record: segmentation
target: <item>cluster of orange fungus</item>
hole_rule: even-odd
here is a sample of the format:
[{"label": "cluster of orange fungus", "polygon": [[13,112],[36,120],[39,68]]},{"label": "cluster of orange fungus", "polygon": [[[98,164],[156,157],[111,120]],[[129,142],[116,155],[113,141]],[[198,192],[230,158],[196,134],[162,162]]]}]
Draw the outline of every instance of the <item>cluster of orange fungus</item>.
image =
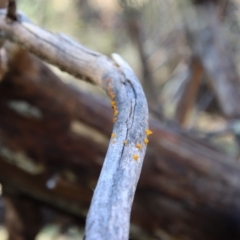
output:
[{"label": "cluster of orange fungus", "polygon": [[[147,129],[145,131],[146,136],[143,141],[145,145],[147,145],[149,141],[147,137],[153,133],[151,130]],[[136,149],[137,147],[140,151],[142,149],[142,145],[140,143],[136,143]],[[139,158],[140,157],[136,154],[135,155],[134,153],[133,158],[136,162]]]},{"label": "cluster of orange fungus", "polygon": [[110,102],[112,109],[113,107],[113,115],[114,115],[113,119],[113,123],[115,123],[117,121],[117,117],[119,112],[118,113],[117,105],[115,99],[115,95],[112,90],[110,86],[108,88],[108,92],[111,99],[111,104]]},{"label": "cluster of orange fungus", "polygon": [[147,137],[153,133],[150,129],[147,129],[145,130],[146,138],[144,138],[144,142],[146,145],[150,142],[149,141]]},{"label": "cluster of orange fungus", "polygon": [[113,132],[111,135],[111,138],[115,138],[116,136],[115,132],[114,134]]},{"label": "cluster of orange fungus", "polygon": [[136,154],[135,155],[134,153],[133,158],[136,162],[139,158],[140,157]]}]

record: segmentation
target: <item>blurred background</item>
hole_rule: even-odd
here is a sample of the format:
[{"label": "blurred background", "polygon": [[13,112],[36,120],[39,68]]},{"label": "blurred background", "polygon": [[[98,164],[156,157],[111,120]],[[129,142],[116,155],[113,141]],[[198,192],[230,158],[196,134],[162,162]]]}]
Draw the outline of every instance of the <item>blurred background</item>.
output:
[{"label": "blurred background", "polygon": [[[121,55],[132,67],[142,83],[148,100],[151,114],[153,118],[180,123],[185,128],[201,136],[205,135],[205,132],[210,132],[211,141],[216,142],[229,153],[236,156],[238,152],[238,146],[235,136],[240,126],[237,121],[237,117],[232,114],[227,121],[215,94],[211,83],[206,83],[211,76],[207,73],[199,73],[193,70],[198,60],[194,60],[197,56],[194,41],[190,35],[198,33],[189,33],[189,24],[196,27],[206,24],[215,20],[203,15],[211,16],[211,12],[197,16],[195,7],[202,3],[209,4],[213,3],[217,5],[216,9],[219,19],[220,37],[226,42],[228,54],[234,63],[235,71],[239,72],[239,57],[240,44],[238,40],[240,32],[239,21],[240,0],[206,1],[185,1],[169,0],[164,1],[154,0],[84,0],[38,1],[18,0],[18,7],[36,24],[55,33],[64,33],[89,48],[97,51],[110,57],[115,52]],[[90,93],[99,94],[103,97],[107,97],[99,88],[78,80],[50,66],[60,76],[63,81],[71,81],[79,87]],[[192,86],[191,90],[185,89],[190,77],[199,79],[196,87]],[[189,99],[184,98],[185,91],[193,91],[194,96]],[[185,99],[189,104],[184,103]]]},{"label": "blurred background", "polygon": [[[207,143],[225,154],[235,161],[239,161],[240,131],[240,104],[237,100],[239,95],[240,45],[240,0],[201,0],[191,0],[103,0],[17,0],[18,8],[26,14],[36,25],[55,33],[64,33],[88,48],[99,52],[110,57],[112,53],[118,53],[129,63],[141,81],[148,100],[151,118],[175,129]],[[70,240],[81,239],[84,230],[65,216],[53,218],[51,223],[46,225],[37,236],[36,240]],[[91,95],[100,97],[103,102],[108,102],[105,93],[99,88],[78,80],[52,66],[48,65],[53,71],[65,83],[69,83]],[[0,226],[0,240],[8,240],[5,227]],[[192,238],[171,238],[161,233],[158,237],[151,239],[194,239]],[[132,234],[140,230],[132,226]],[[47,210],[47,214],[51,214],[51,210]],[[141,239],[149,239],[143,235]]]}]

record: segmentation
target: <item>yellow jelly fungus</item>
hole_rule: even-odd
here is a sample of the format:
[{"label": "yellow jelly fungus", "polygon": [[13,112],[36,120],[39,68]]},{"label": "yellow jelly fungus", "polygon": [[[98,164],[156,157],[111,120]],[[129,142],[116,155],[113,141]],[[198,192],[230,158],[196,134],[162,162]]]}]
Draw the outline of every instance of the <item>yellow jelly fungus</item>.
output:
[{"label": "yellow jelly fungus", "polygon": [[140,157],[136,154],[135,155],[134,153],[133,158],[136,162],[139,158]]},{"label": "yellow jelly fungus", "polygon": [[123,144],[126,145],[127,143],[126,139],[125,141],[124,139]]},{"label": "yellow jelly fungus", "polygon": [[115,101],[111,101],[111,105],[113,109],[114,108],[116,107],[116,102]]},{"label": "yellow jelly fungus", "polygon": [[145,132],[147,136],[151,135],[153,132],[151,130],[147,129],[146,128]]},{"label": "yellow jelly fungus", "polygon": [[114,134],[113,132],[111,135],[111,138],[115,138],[116,136],[115,132]]},{"label": "yellow jelly fungus", "polygon": [[114,112],[114,116],[115,118],[118,114],[118,110],[115,110]]},{"label": "yellow jelly fungus", "polygon": [[145,145],[146,143],[147,145],[149,141],[146,137],[144,140]]},{"label": "yellow jelly fungus", "polygon": [[142,145],[139,143],[137,143],[136,146],[138,149],[142,149]]}]

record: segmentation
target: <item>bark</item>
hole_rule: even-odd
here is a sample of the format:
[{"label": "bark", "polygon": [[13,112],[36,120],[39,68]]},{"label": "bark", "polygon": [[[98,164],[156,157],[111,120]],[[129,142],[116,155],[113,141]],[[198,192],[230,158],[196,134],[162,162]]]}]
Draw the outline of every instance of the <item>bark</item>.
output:
[{"label": "bark", "polygon": [[[43,203],[75,216],[84,217],[88,209],[106,151],[112,127],[112,115],[110,107],[100,99],[95,98],[84,93],[68,84],[61,82],[50,70],[34,57],[20,50],[12,60],[7,74],[0,84],[0,110],[1,114],[0,123],[1,144],[0,157],[0,180],[4,187],[10,187],[16,193],[23,195],[34,201]],[[173,239],[204,239],[209,240],[220,239],[239,239],[239,220],[238,215],[240,208],[239,200],[240,192],[240,167],[236,161],[211,145],[188,135],[173,126],[166,126],[156,121],[150,120],[150,126],[154,133],[151,137],[140,181],[134,202],[131,221],[136,225],[141,227],[145,232],[159,237]],[[28,107],[21,111],[18,103],[25,103]],[[135,239],[141,239],[141,234]]]}]

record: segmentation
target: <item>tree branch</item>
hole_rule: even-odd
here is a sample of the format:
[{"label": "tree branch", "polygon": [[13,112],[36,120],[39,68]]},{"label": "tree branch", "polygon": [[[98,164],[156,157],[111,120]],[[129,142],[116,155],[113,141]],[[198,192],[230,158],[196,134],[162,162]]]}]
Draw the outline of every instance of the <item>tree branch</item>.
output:
[{"label": "tree branch", "polygon": [[121,240],[128,239],[129,229],[130,212],[146,149],[144,142],[148,134],[148,109],[146,100],[141,85],[131,69],[123,59],[117,54],[113,55],[115,62],[97,52],[92,51],[87,49],[65,36],[61,35],[55,35],[40,28],[29,22],[26,17],[19,13],[18,16],[19,21],[10,23],[4,19],[5,11],[0,11],[0,36],[18,44],[42,59],[57,66],[61,69],[75,76],[98,85],[105,89],[111,99],[111,103],[114,110],[114,124],[112,136],[104,163],[97,186],[95,190],[87,219],[86,228],[86,239],[107,239]]},{"label": "tree branch", "polygon": [[9,0],[8,3],[7,13],[6,17],[14,21],[17,21],[17,16],[16,12],[17,10],[16,1],[14,0]]},{"label": "tree branch", "polygon": [[92,201],[87,219],[86,234],[86,239],[128,239],[129,225],[131,208],[136,187],[139,177],[146,149],[144,141],[147,137],[146,131],[148,128],[147,118],[148,114],[147,105],[141,86],[131,69],[126,64],[117,54],[113,56],[122,69],[126,79],[129,80],[124,87],[119,85],[119,98],[119,110],[121,117],[114,126],[111,142],[107,153],[96,189]]},{"label": "tree branch", "polygon": [[192,57],[191,63],[190,66],[190,72],[183,92],[181,98],[178,103],[176,109],[175,117],[180,124],[182,125],[186,125],[187,123],[189,113],[191,109],[194,105],[196,101],[197,95],[201,81],[203,70],[201,65],[199,61],[196,57]]},{"label": "tree branch", "polygon": [[240,91],[239,78],[235,64],[231,55],[231,49],[229,48],[229,44],[219,24],[219,21],[217,17],[217,10],[214,5],[204,4],[193,9],[189,9],[190,11],[184,14],[189,17],[186,20],[189,43],[193,52],[199,59],[209,78],[211,84],[215,92],[224,115],[229,118],[239,118],[240,114],[240,107],[239,103],[240,99]]}]

